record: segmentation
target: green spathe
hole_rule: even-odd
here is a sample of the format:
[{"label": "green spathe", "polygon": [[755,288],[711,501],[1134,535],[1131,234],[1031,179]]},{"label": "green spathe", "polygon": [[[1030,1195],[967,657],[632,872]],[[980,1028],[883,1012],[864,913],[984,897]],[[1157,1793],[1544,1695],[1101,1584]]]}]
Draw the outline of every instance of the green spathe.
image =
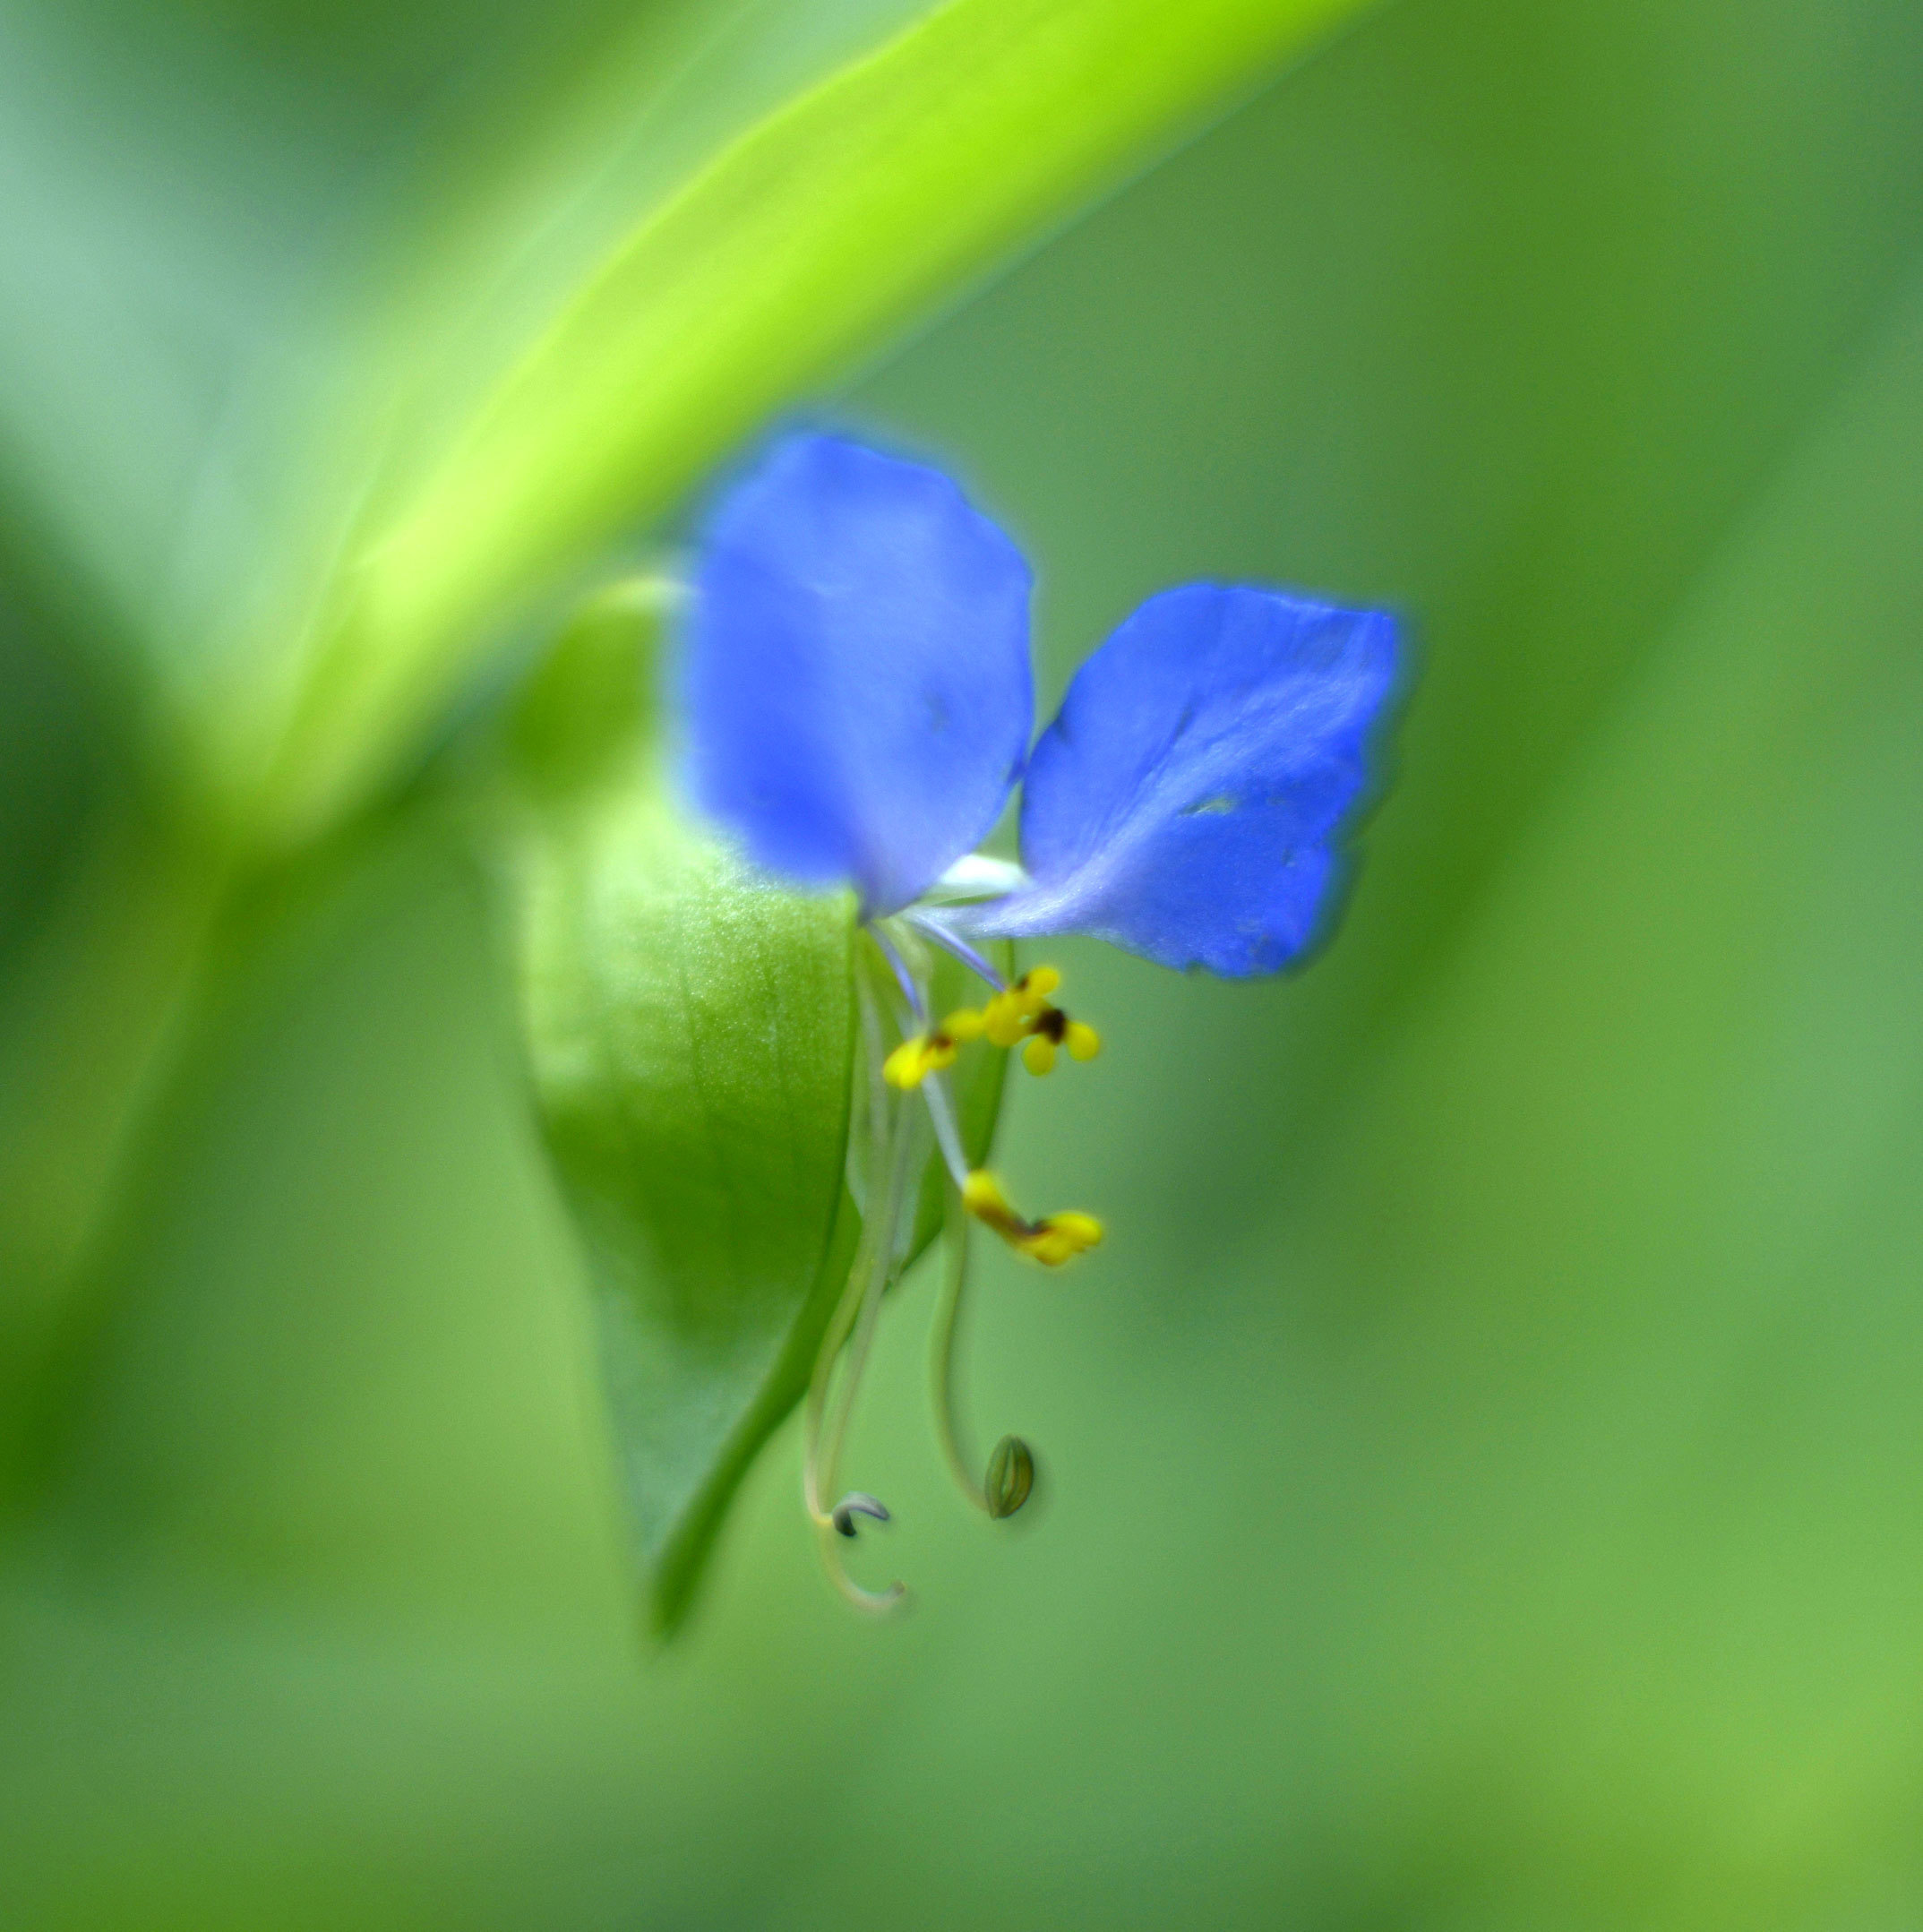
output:
[{"label": "green spathe", "polygon": [[[592,603],[563,637],[519,705],[505,747],[502,848],[515,913],[522,1025],[545,1138],[583,1245],[621,1485],[655,1619],[671,1627],[683,1612],[729,1498],[755,1452],[801,1395],[853,1255],[861,1220],[846,1182],[851,1101],[856,1077],[855,973],[864,970],[849,895],[796,895],[753,872],[684,811],[674,794],[651,696],[668,592],[640,584],[621,587]],[[985,1158],[1000,1092],[1002,1057],[984,1052],[959,1085],[965,1133],[973,1159]],[[924,1183],[923,1240],[940,1215],[940,1177]]]}]

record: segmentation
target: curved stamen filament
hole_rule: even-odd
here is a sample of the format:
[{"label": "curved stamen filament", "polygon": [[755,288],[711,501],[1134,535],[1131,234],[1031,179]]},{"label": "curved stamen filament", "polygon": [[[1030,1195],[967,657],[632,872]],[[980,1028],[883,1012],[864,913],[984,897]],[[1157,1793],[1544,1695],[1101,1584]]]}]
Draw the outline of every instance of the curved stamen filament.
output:
[{"label": "curved stamen filament", "polygon": [[[898,1268],[901,1209],[921,1149],[920,1136],[913,1131],[914,1113],[904,1106],[902,1129],[896,1131],[884,1201],[858,1303],[837,1404],[828,1419],[820,1464],[821,1489],[832,1490],[861,1381],[872,1345],[884,1292]],[[823,1550],[839,1588],[862,1608],[880,1610],[891,1607],[906,1593],[899,1580],[880,1593],[867,1591],[849,1578],[841,1565],[838,1540],[854,1535],[853,1512],[877,1515],[871,1498],[845,1497],[828,1514],[831,1535],[823,1534]],[[885,1509],[877,1519],[887,1521]]]},{"label": "curved stamen filament", "polygon": [[994,1519],[1014,1515],[1027,1500],[1034,1484],[1034,1458],[1027,1444],[1019,1436],[1005,1436],[999,1441],[984,1480],[978,1481],[973,1473],[976,1464],[965,1447],[957,1413],[957,1362],[967,1271],[970,1227],[958,1189],[949,1189],[946,1226],[947,1264],[931,1339],[931,1388],[940,1444],[955,1484],[969,1502]]},{"label": "curved stamen filament", "polygon": [[932,1076],[923,1084],[923,1090],[938,1146],[957,1190],[965,1188],[967,1180],[968,1165],[952,1100],[939,1076]]},{"label": "curved stamen filament", "polygon": [[958,1009],[931,1031],[926,1029],[927,996],[891,938],[877,925],[869,927],[901,987],[912,1024],[922,1030],[910,1034],[907,1024],[899,1027],[904,1038],[880,1062],[881,1079],[905,1093],[917,1089],[923,1093],[940,1151],[957,1189],[964,1185],[968,1169],[953,1103],[939,1075],[956,1061],[960,1045],[981,1037],[985,1025],[981,1015],[970,1009]]},{"label": "curved stamen filament", "polygon": [[[865,978],[856,977],[869,1081],[869,1181],[861,1236],[847,1283],[817,1354],[804,1410],[803,1492],[808,1513],[818,1528],[825,1567],[838,1591],[855,1607],[879,1613],[896,1605],[906,1593],[898,1581],[881,1593],[866,1590],[848,1575],[841,1560],[840,1540],[854,1537],[857,1515],[887,1522],[886,1507],[862,1491],[829,1504],[859,1386],[871,1345],[884,1292],[901,1265],[905,1207],[925,1147],[916,1109],[895,1097],[880,1078],[880,1021]],[[837,1388],[836,1369],[845,1345],[847,1360]]]},{"label": "curved stamen filament", "polygon": [[[933,1337],[932,1390],[941,1449],[957,1485],[973,1504],[995,1519],[1016,1514],[1033,1492],[1035,1463],[1026,1442],[1013,1434],[1000,1438],[982,1480],[976,1480],[956,1414],[957,1360],[966,1278],[970,1219],[983,1221],[1019,1253],[1054,1268],[1101,1242],[1103,1227],[1093,1216],[1069,1211],[1029,1222],[1012,1207],[992,1175],[969,1166],[954,1101],[943,1076],[966,1042],[984,1038],[1004,1051],[1021,1043],[1030,1069],[1045,1073],[1061,1049],[1078,1060],[1093,1058],[1101,1043],[1092,1028],[1072,1020],[1049,1000],[1061,978],[1052,966],[1034,967],[1010,983],[936,921],[906,914],[890,932],[878,922],[866,926],[899,994],[899,1005],[887,999],[887,980],[865,966],[855,975],[866,1089],[865,1162],[851,1162],[850,1181],[863,1218],[854,1259],[814,1364],[804,1408],[803,1491],[830,1579],[851,1605],[879,1613],[906,1595],[899,1581],[881,1592],[869,1591],[846,1573],[839,1545],[856,1537],[860,1520],[889,1521],[887,1507],[867,1492],[851,1491],[831,1502],[863,1374],[873,1345],[882,1300],[909,1256],[931,1129],[948,1173],[947,1267]],[[930,1028],[926,954],[910,932],[941,945],[983,977],[992,990],[982,1009],[962,1009]],[[882,1006],[890,1004],[898,1043],[887,1049]],[[908,1095],[919,1091],[929,1127]]]},{"label": "curved stamen filament", "polygon": [[889,966],[917,1028],[926,1026],[927,1006],[921,988],[896,944],[880,922],[871,922],[865,927]]},{"label": "curved stamen filament", "polygon": [[956,1355],[966,1278],[970,1230],[967,1215],[959,1211],[959,1192],[949,1192],[946,1231],[947,1261],[933,1331],[931,1361],[931,1391],[941,1449],[956,1485],[969,1500],[986,1510],[987,1503],[972,1473],[972,1460],[964,1453],[955,1413]]},{"label": "curved stamen filament", "polygon": [[915,931],[947,952],[973,972],[996,992],[1004,991],[1008,983],[997,967],[956,932],[940,918],[926,913],[910,912],[904,917]]}]

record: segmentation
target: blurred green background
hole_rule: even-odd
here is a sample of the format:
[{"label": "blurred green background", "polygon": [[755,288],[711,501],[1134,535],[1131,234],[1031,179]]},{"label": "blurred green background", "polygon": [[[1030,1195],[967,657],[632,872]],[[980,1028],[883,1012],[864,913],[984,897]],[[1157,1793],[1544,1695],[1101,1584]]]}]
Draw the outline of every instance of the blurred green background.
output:
[{"label": "blurred green background", "polygon": [[[851,1619],[817,1575],[790,1426],[753,1473],[691,1626],[665,1651],[636,1635],[571,1246],[528,1113],[495,919],[474,867],[434,814],[401,814],[312,860],[246,927],[151,1165],[116,1215],[102,1325],[69,1378],[73,1411],[0,1567],[0,1923],[24,1928],[1124,1927],[1902,1928],[1923,1916],[1923,17],[1909,0],[1620,5],[1406,0],[1385,7],[823,404],[955,466],[1027,545],[1040,571],[1044,697],[1140,596],[1181,578],[1260,577],[1403,610],[1420,669],[1347,923],[1305,975],[1255,988],[1183,980],[1086,946],[1059,959],[1108,1048],[1096,1065],[1016,1090],[1001,1160],[1024,1200],[1103,1212],[1111,1242],[1062,1278],[986,1257],[968,1356],[972,1414],[1037,1442],[1046,1506],[998,1534],[947,1490],[922,1405],[928,1280],[893,1306],[848,1467],[898,1518],[857,1560],[915,1586],[914,1614],[882,1627]],[[113,693],[16,609],[0,622],[0,971],[30,975],[88,809],[122,766]]]}]

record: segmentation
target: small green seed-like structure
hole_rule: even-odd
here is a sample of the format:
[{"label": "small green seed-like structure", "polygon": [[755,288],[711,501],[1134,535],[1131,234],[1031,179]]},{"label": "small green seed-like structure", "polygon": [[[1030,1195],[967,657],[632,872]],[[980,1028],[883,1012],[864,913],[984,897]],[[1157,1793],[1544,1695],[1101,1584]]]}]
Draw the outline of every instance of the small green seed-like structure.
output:
[{"label": "small green seed-like structure", "polygon": [[1034,1457],[1028,1445],[1018,1436],[1008,1435],[1000,1440],[991,1456],[984,1486],[984,1497],[990,1516],[997,1520],[1009,1517],[1021,1509],[1032,1493],[1035,1474]]}]

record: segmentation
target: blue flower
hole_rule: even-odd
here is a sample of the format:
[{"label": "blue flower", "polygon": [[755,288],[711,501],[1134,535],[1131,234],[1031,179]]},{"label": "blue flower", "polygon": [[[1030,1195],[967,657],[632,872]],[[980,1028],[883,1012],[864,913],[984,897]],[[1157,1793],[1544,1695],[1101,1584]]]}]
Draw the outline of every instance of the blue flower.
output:
[{"label": "blue flower", "polygon": [[[974,942],[1086,932],[1165,965],[1240,977],[1275,972],[1301,956],[1324,925],[1343,872],[1342,829],[1368,782],[1369,743],[1396,680],[1396,631],[1387,614],[1311,602],[1265,588],[1194,583],[1148,598],[1077,670],[1057,717],[1034,746],[1028,622],[1032,575],[1014,544],[941,473],[828,434],[795,434],[777,441],[719,502],[703,534],[681,673],[692,794],[760,865],[804,886],[848,888],[898,983],[907,1016],[884,1070],[897,1088],[926,1087],[938,1136],[970,1211],[1037,1259],[1059,1263],[1101,1234],[1087,1216],[1031,1224],[1014,1215],[988,1177],[966,1172],[939,1077],[969,1039],[1020,1044],[1033,1071],[1096,1052],[1098,1036],[1052,1002],[1060,976],[1044,966],[1008,986]],[[929,1023],[923,940],[960,956],[989,983],[987,1004]],[[1019,866],[976,853],[1020,783]]]},{"label": "blue flower", "polygon": [[[830,435],[783,438],[722,498],[705,531],[682,666],[693,795],[766,868],[807,885],[853,887],[865,923],[949,901],[939,917],[953,932],[1008,938],[1086,932],[1165,965],[1240,977],[1274,972],[1298,957],[1319,932],[1342,873],[1340,830],[1368,782],[1369,738],[1396,680],[1395,626],[1385,613],[1343,609],[1260,588],[1195,583],[1151,597],[1078,669],[1057,717],[1030,752],[1029,571],[1017,547],[940,473]],[[996,822],[1024,769],[1019,869],[963,865]]]},{"label": "blue flower", "polygon": [[[1086,932],[1165,965],[1241,977],[1274,972],[1301,957],[1325,925],[1344,871],[1343,829],[1368,783],[1369,743],[1396,681],[1394,622],[1254,587],[1191,584],[1150,597],[1080,666],[1054,721],[1034,745],[1028,628],[1032,576],[1016,546],[943,474],[829,435],[800,433],[777,441],[721,498],[703,532],[680,668],[691,792],[759,865],[805,887],[849,889],[896,990],[891,1033],[870,975],[857,974],[864,1050],[863,1244],[817,1361],[804,1431],[804,1489],[826,1549],[887,1510],[861,1491],[828,1505],[854,1381],[883,1292],[906,1259],[929,1122],[953,1181],[959,1258],[970,1217],[1043,1265],[1059,1266],[1102,1240],[1101,1224],[1077,1212],[1026,1220],[989,1173],[969,1171],[944,1074],[971,1041],[1021,1050],[1033,1072],[1096,1053],[1099,1036],[1053,1002],[1060,975],[1039,966],[1009,984],[979,947],[982,941]],[[1027,1446],[1005,1438],[973,1498],[992,1516],[1018,1509],[1034,1476]],[[961,957],[986,983],[984,1004],[933,1018],[931,946]],[[977,853],[1020,783],[1019,865]],[[852,1600],[879,1609],[899,1597],[860,1591],[831,1558],[830,1571]],[[957,1260],[940,1360],[952,1349],[963,1261]],[[845,1345],[852,1360],[835,1410],[828,1393]],[[958,1471],[952,1418],[942,1430]]]}]

